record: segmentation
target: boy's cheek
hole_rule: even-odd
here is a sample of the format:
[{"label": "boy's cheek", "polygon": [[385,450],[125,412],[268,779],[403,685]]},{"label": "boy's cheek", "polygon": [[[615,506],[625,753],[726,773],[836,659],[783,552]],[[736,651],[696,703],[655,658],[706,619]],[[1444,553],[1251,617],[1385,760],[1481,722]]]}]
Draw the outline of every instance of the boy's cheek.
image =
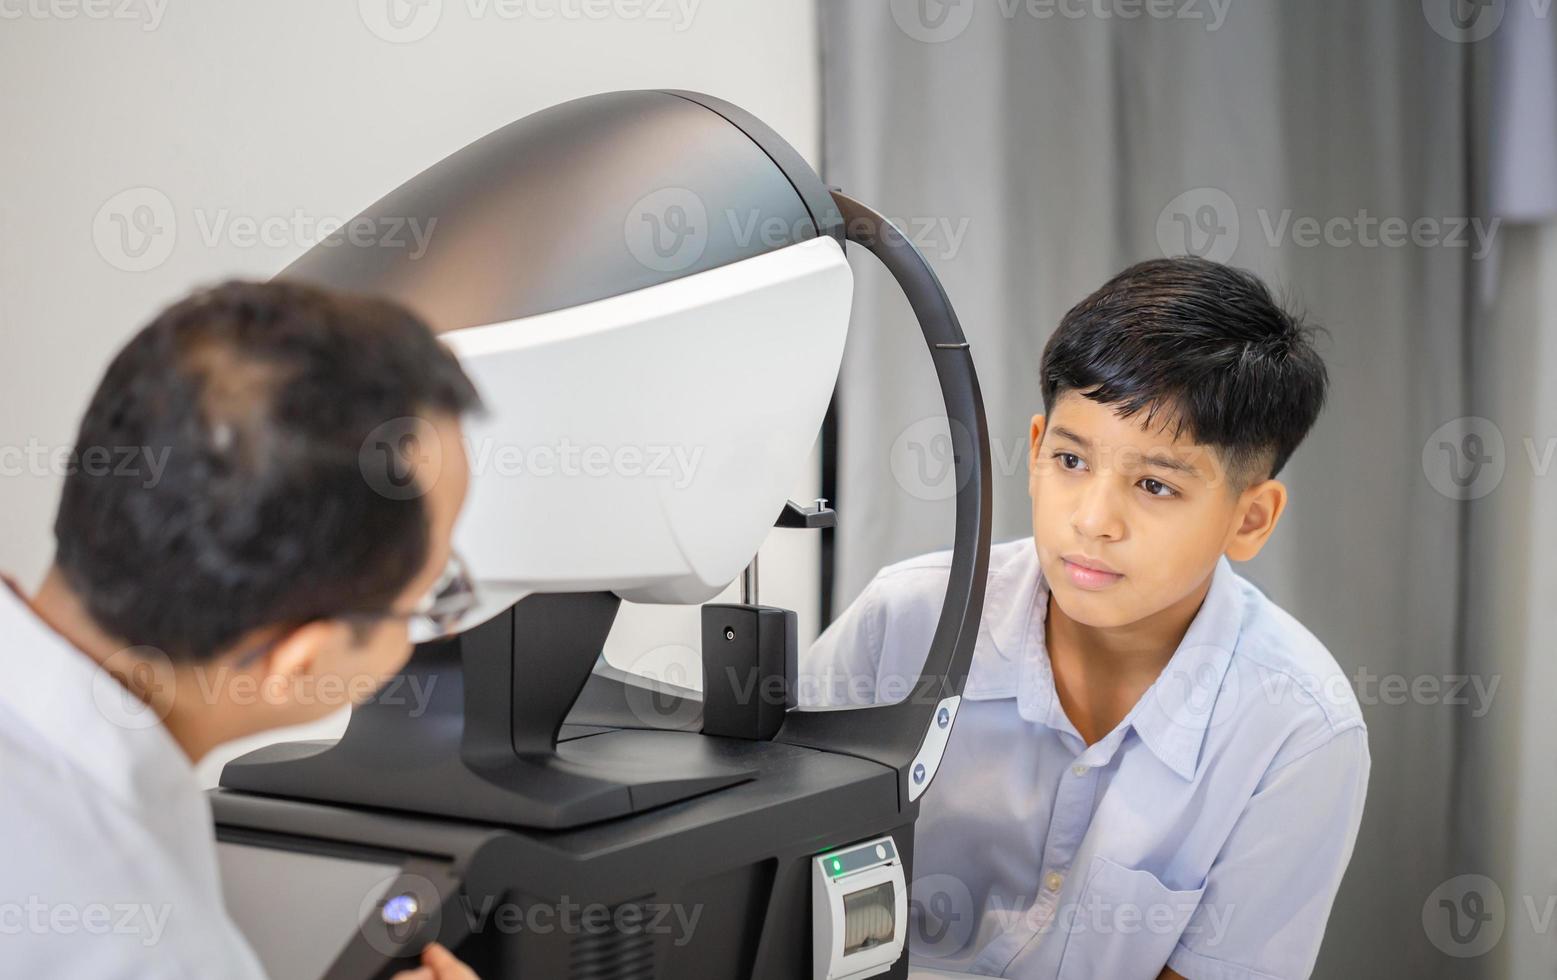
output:
[{"label": "boy's cheek", "polygon": [[1035,481],[1034,485],[1032,514],[1035,536],[1041,536],[1045,533],[1063,529],[1070,524],[1070,515],[1073,511],[1061,488]]}]

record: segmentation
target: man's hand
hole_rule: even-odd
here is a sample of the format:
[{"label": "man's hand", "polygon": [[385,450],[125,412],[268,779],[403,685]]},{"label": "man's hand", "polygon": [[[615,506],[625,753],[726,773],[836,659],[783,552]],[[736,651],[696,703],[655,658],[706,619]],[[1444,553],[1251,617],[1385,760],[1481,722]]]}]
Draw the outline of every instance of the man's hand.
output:
[{"label": "man's hand", "polygon": [[479,980],[476,974],[442,945],[433,942],[425,948],[421,956],[422,966],[415,969],[396,974],[393,980]]}]

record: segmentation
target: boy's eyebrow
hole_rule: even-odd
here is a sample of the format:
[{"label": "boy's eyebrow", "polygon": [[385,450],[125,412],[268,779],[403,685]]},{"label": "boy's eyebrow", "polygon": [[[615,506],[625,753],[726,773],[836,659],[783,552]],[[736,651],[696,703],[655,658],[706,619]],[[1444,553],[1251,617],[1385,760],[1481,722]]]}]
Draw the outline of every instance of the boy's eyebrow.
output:
[{"label": "boy's eyebrow", "polygon": [[[1198,469],[1192,462],[1160,454],[1141,455],[1142,463],[1162,469],[1194,475],[1200,474]],[[1074,443],[1083,449],[1089,451],[1094,447],[1090,440],[1062,426],[1055,426],[1051,430],[1056,436]]]},{"label": "boy's eyebrow", "polygon": [[1072,442],[1084,449],[1090,450],[1093,447],[1091,441],[1084,437],[1066,428],[1059,426],[1055,426],[1051,430],[1055,435]]},{"label": "boy's eyebrow", "polygon": [[1193,475],[1198,475],[1199,471],[1192,463],[1177,458],[1156,454],[1143,456],[1143,462],[1152,466],[1172,471],[1181,472]]}]

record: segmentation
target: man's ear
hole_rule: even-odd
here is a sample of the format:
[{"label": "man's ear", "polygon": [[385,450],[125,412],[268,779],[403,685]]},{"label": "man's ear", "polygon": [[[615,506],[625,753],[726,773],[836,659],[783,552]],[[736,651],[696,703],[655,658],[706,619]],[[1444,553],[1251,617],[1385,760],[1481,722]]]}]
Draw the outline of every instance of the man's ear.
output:
[{"label": "man's ear", "polygon": [[1246,489],[1240,496],[1236,522],[1225,550],[1227,557],[1236,561],[1248,561],[1257,555],[1274,530],[1289,498],[1284,484],[1274,479],[1267,479]]},{"label": "man's ear", "polygon": [[341,622],[329,620],[316,620],[292,629],[273,642],[254,668],[263,677],[289,681],[316,673],[322,663],[347,645],[347,627]]},{"label": "man's ear", "polygon": [[1037,467],[1038,455],[1042,438],[1046,428],[1046,416],[1040,413],[1033,416],[1031,420],[1029,438],[1029,455],[1028,459],[1030,476],[1034,473]]}]

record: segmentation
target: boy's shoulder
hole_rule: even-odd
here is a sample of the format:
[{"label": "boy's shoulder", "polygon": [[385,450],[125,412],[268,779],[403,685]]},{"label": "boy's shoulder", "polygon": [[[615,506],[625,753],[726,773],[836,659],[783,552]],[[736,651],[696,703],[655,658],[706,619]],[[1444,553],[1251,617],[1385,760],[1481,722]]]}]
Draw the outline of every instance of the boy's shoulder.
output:
[{"label": "boy's shoulder", "polygon": [[1232,695],[1230,707],[1248,710],[1250,722],[1278,726],[1286,731],[1284,754],[1296,756],[1350,729],[1367,730],[1351,679],[1324,643],[1311,630],[1242,575],[1233,574],[1242,608],[1238,637],[1221,696]]},{"label": "boy's shoulder", "polygon": [[[1043,612],[1039,604],[1041,575],[1032,536],[991,545],[979,630],[964,696],[975,698],[1013,696],[1021,659],[1028,650],[1035,622],[1041,623]],[[950,576],[953,552],[944,550],[912,557],[881,568],[862,595],[868,617],[877,623],[879,636],[895,635],[901,641],[895,656],[908,657],[919,664],[940,614]]]},{"label": "boy's shoulder", "polygon": [[[886,598],[897,600],[912,600],[928,598],[928,590],[940,589],[932,596],[938,600],[947,583],[953,561],[953,552],[949,549],[917,555],[885,566],[876,573],[868,588],[878,591]],[[991,544],[986,590],[1004,582],[1036,563],[1032,537]]]},{"label": "boy's shoulder", "polygon": [[[976,662],[989,643],[1007,650],[1018,643],[1036,611],[1040,572],[1032,537],[992,544],[986,577]],[[950,577],[953,555],[949,549],[919,555],[883,567],[870,582],[864,594],[878,616],[923,626],[928,615],[930,625],[939,614]]]}]

